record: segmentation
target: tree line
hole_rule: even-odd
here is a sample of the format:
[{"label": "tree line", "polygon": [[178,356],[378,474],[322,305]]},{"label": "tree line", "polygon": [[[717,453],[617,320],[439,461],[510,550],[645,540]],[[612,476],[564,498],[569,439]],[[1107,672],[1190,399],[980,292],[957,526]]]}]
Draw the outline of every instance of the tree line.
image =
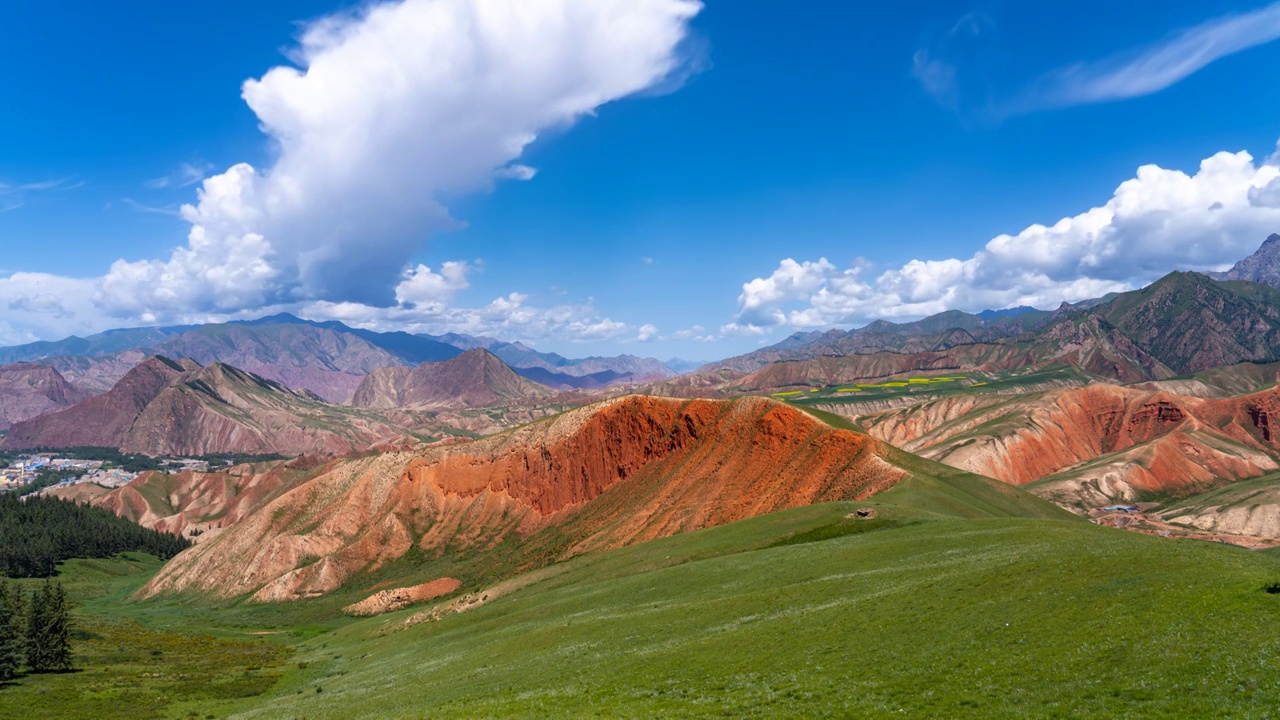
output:
[{"label": "tree line", "polygon": [[190,546],[190,541],[177,535],[151,530],[119,517],[106,510],[47,496],[29,496],[23,499],[8,493],[0,495],[0,576],[15,578],[45,578],[55,576],[57,563],[71,558],[110,558],[122,552],[137,551],[168,559]]},{"label": "tree line", "polygon": [[0,682],[11,680],[19,674],[24,666],[31,672],[37,673],[70,670],[73,666],[70,613],[64,589],[60,582],[46,581],[29,595],[19,586],[0,579]]}]

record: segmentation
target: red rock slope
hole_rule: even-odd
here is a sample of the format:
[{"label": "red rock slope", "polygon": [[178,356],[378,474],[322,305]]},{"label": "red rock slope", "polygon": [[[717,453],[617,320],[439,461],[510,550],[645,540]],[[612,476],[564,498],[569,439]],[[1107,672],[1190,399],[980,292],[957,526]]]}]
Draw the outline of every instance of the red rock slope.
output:
[{"label": "red rock slope", "polygon": [[214,538],[177,557],[143,590],[146,595],[189,590],[228,598],[250,593],[259,601],[287,600],[329,593],[360,572],[374,570],[417,547],[427,556],[482,553],[514,541],[531,564],[709,527],[786,508],[820,502],[864,498],[891,487],[908,473],[882,458],[883,445],[868,436],[831,427],[791,407],[757,397],[726,401],[670,399],[632,396],[586,407],[469,445],[335,461]]},{"label": "red rock slope", "polygon": [[1234,480],[1259,476],[1280,467],[1280,388],[1234,398],[1204,399],[1101,384],[1018,397],[955,396],[859,419],[873,436],[949,465],[1020,485],[1036,482],[1060,486],[1046,492],[1065,504],[1103,505],[1116,500],[1136,500],[1149,495],[1183,495]]}]

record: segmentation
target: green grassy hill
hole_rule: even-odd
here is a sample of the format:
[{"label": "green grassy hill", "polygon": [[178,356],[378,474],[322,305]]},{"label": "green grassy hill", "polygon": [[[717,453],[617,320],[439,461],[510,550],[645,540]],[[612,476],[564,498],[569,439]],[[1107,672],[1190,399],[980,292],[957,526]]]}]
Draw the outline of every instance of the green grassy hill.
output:
[{"label": "green grassy hill", "polygon": [[1259,717],[1280,704],[1279,642],[1273,630],[1280,617],[1280,597],[1262,589],[1280,578],[1280,561],[1234,548],[1150,538],[1075,522],[1015,519],[931,520],[888,512],[889,521],[875,530],[724,554],[736,547],[762,544],[782,526],[795,530],[797,515],[838,523],[850,506],[823,506],[769,516],[575,561],[553,575],[473,611],[406,628],[402,621],[413,612],[351,624],[304,646],[298,657],[306,669],[290,670],[271,694],[243,710],[243,717],[695,717],[873,717],[895,712],[910,717]]}]

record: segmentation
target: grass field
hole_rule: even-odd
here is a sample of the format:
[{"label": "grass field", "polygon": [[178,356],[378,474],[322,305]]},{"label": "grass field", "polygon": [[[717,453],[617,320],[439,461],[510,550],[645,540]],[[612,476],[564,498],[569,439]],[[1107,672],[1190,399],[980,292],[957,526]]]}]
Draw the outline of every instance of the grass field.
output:
[{"label": "grass field", "polygon": [[[246,698],[260,696],[276,682],[292,652],[291,646],[240,630],[209,634],[187,622],[178,633],[146,626],[131,617],[128,596],[160,568],[159,559],[132,553],[111,560],[72,560],[62,566],[61,578],[76,609],[73,646],[76,672],[26,676],[0,687],[0,718],[45,718],[142,719],[192,716],[176,709],[199,706],[202,711],[193,717],[225,717],[225,709]],[[42,581],[21,581],[29,588]]]},{"label": "grass field", "polygon": [[[262,706],[245,710],[244,717],[435,717],[582,716],[874,717],[892,713],[913,717],[1263,717],[1280,705],[1280,642],[1273,630],[1280,617],[1280,597],[1262,589],[1280,578],[1277,560],[1233,548],[1154,539],[1069,521],[999,520],[893,521],[871,531],[699,559],[690,550],[767,534],[775,516],[727,528],[623,550],[585,562],[480,609],[402,630],[403,615],[354,623],[308,645],[298,656],[308,667],[290,671]],[[655,569],[651,565],[671,556],[679,562]],[[829,506],[836,518],[847,508]]]}]

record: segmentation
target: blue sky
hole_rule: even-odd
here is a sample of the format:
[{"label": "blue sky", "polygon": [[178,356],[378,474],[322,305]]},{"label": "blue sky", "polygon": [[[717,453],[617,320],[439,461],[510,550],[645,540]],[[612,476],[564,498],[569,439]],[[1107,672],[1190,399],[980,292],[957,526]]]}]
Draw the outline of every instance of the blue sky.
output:
[{"label": "blue sky", "polygon": [[[1280,227],[1278,170],[1267,162],[1280,136],[1280,92],[1266,78],[1280,58],[1280,10],[1266,3],[1023,3],[925,2],[870,9],[855,3],[657,0],[582,8],[582,0],[530,1],[526,27],[471,12],[482,0],[419,0],[370,12],[331,2],[181,4],[138,1],[122,12],[99,3],[63,1],[6,7],[0,14],[0,61],[25,72],[0,75],[0,303],[0,341],[17,342],[128,325],[251,316],[280,309],[378,327],[494,334],[570,354],[612,353],[713,358],[742,352],[800,329],[857,326],[877,317],[906,320],[943,309],[1056,303],[1139,285],[1171,270],[1233,263]],[[234,166],[242,167],[230,205],[223,185],[201,204],[196,191]],[[241,84],[280,66],[299,67],[298,78],[277,77],[242,97]],[[309,31],[313,50],[297,50]]]}]

